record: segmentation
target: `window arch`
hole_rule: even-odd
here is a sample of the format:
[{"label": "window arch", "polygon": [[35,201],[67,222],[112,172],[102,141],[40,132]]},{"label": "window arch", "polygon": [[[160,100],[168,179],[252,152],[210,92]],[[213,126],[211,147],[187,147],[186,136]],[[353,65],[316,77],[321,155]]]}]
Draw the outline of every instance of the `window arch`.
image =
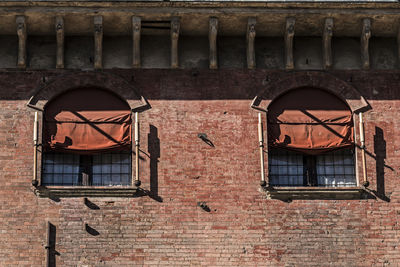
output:
[{"label": "window arch", "polygon": [[269,181],[271,185],[280,186],[356,186],[356,180],[354,162],[354,127],[351,110],[345,102],[335,95],[322,89],[311,87],[302,87],[288,91],[274,99],[268,107],[267,117],[268,121],[269,171]]},{"label": "window arch", "polygon": [[85,87],[66,91],[47,103],[44,108],[43,133],[43,140],[42,185],[131,185],[131,152],[132,146],[131,136],[132,114],[129,105],[122,99],[111,91],[92,87]]}]

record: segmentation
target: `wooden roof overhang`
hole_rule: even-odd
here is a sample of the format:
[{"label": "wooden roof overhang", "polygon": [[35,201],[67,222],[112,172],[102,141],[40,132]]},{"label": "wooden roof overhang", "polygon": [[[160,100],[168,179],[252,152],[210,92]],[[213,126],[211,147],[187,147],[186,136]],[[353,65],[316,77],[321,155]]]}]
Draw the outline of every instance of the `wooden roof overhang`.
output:
[{"label": "wooden roof overhang", "polygon": [[[132,35],[132,16],[141,18],[142,24],[147,21],[152,23],[170,21],[172,17],[178,17],[180,21],[180,35],[200,35],[207,36],[209,32],[209,18],[215,16],[218,20],[218,36],[245,36],[247,31],[248,17],[256,18],[257,37],[268,36],[284,36],[288,17],[295,17],[295,36],[322,36],[326,18],[333,18],[333,36],[341,36],[360,37],[363,25],[362,21],[366,18],[371,19],[371,29],[373,36],[392,37],[397,37],[400,17],[400,4],[396,2],[315,2],[260,2],[224,1],[220,2],[208,1],[168,1],[101,1],[53,1],[49,0],[21,1],[0,1],[0,35],[16,35],[16,16],[25,16],[27,35],[55,35],[55,17],[59,16],[63,17],[65,25],[65,35],[93,35],[93,16],[102,16],[103,31],[104,35]],[[164,31],[142,31],[142,34],[152,34]]]}]

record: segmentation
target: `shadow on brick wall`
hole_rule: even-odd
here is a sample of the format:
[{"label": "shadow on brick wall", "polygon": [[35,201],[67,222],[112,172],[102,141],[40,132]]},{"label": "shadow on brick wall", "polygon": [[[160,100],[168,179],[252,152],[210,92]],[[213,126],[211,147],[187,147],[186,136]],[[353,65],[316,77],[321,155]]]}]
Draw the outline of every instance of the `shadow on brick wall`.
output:
[{"label": "shadow on brick wall", "polygon": [[47,228],[48,234],[47,232],[48,238],[46,248],[47,249],[47,253],[46,266],[49,267],[56,267],[56,256],[58,256],[61,254],[60,253],[56,251],[56,228],[52,223],[48,222],[48,230]]},{"label": "shadow on brick wall", "polygon": [[375,127],[374,144],[374,149],[376,164],[376,178],[377,190],[374,192],[377,197],[385,201],[390,202],[390,198],[386,195],[385,190],[385,168],[393,169],[385,164],[386,154],[386,142],[384,138],[384,130],[379,127]]},{"label": "shadow on brick wall", "polygon": [[161,197],[158,194],[158,166],[160,155],[160,140],[158,137],[158,129],[154,125],[150,125],[150,131],[148,135],[148,151],[150,159],[150,190],[148,193],[149,197],[159,202],[163,201]]},{"label": "shadow on brick wall", "polygon": [[[148,154],[145,150],[140,150],[140,152],[150,159],[150,191],[139,187],[137,192],[135,193],[134,197],[139,197],[148,196],[154,200],[158,202],[163,202],[163,198],[158,195],[158,166],[160,154],[160,140],[158,137],[158,129],[154,125],[150,125],[150,130],[148,134]],[[144,157],[139,156],[139,160],[145,160]]]},{"label": "shadow on brick wall", "polygon": [[[386,155],[386,141],[384,138],[384,133],[383,129],[379,127],[375,127],[374,142],[374,152],[370,151],[367,148],[365,151],[367,155],[375,160],[376,168],[376,190],[371,190],[373,189],[366,188],[366,193],[368,193],[368,197],[377,198],[390,203],[390,192],[388,195],[385,190],[385,170],[387,169],[391,171],[394,171],[393,167],[390,166],[385,163]],[[367,173],[367,177],[369,176]]]}]

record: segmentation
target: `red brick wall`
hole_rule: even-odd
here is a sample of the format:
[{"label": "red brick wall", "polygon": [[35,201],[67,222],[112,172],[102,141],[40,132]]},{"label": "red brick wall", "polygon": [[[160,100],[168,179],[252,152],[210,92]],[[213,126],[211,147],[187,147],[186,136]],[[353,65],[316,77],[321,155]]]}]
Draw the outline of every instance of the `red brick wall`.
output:
[{"label": "red brick wall", "polygon": [[[141,170],[142,188],[151,190],[151,195],[131,198],[88,198],[98,209],[90,209],[81,198],[63,198],[58,201],[36,197],[31,186],[33,157],[32,138],[33,111],[26,107],[26,102],[44,80],[51,81],[58,72],[0,72],[0,177],[2,184],[0,188],[0,266],[43,266],[45,262],[46,220],[52,221],[56,228],[56,266],[130,266],[134,265],[273,266],[400,266],[400,190],[398,173],[400,165],[400,136],[397,132],[400,127],[400,71],[335,71],[330,73],[350,83],[368,100],[372,108],[365,114],[368,176],[371,182],[370,190],[379,190],[377,199],[349,200],[295,200],[289,203],[276,200],[267,200],[259,190],[260,171],[257,138],[257,115],[250,107],[251,100],[265,84],[291,74],[287,72],[259,70],[252,71],[112,70],[136,86],[152,105],[152,109],[143,113],[141,127]],[[197,137],[197,133],[205,133],[216,147],[210,147]],[[206,202],[211,212],[206,212],[196,205],[202,201]],[[90,227],[91,235],[85,228],[85,223]]]}]

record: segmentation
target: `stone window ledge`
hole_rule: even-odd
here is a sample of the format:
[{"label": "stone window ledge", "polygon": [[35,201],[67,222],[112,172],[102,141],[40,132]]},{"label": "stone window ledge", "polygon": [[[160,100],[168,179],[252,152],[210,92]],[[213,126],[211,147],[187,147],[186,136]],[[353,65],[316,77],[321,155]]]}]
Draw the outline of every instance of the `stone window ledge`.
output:
[{"label": "stone window ledge", "polygon": [[265,194],[267,199],[277,199],[285,201],[290,201],[296,199],[302,199],[306,200],[319,199],[346,200],[359,199],[367,199],[369,195],[367,191],[362,187],[275,187],[271,186],[260,189]]},{"label": "stone window ledge", "polygon": [[74,197],[136,197],[141,194],[142,190],[138,187],[124,186],[39,186],[34,189],[36,195],[40,197],[47,198]]}]

